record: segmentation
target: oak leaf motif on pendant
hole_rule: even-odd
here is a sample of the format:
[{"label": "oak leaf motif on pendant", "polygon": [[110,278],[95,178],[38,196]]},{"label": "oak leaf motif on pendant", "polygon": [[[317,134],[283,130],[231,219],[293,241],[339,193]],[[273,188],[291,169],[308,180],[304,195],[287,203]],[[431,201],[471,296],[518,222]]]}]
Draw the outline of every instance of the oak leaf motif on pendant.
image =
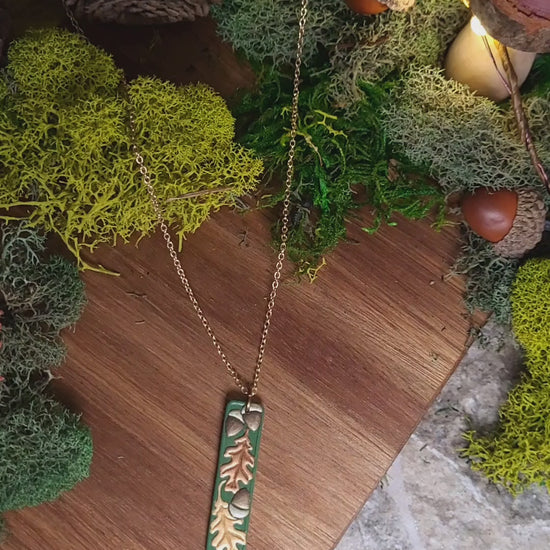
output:
[{"label": "oak leaf motif on pendant", "polygon": [[220,468],[220,477],[227,480],[224,489],[228,492],[236,493],[241,488],[240,483],[246,487],[253,477],[254,457],[252,454],[252,446],[249,440],[248,429],[243,436],[235,440],[235,445],[226,449],[224,457],[231,460]]},{"label": "oak leaf motif on pendant", "polygon": [[212,542],[212,547],[216,550],[241,550],[246,547],[246,533],[237,529],[237,526],[242,526],[242,520],[235,520],[231,515],[228,508],[228,504],[224,502],[221,496],[221,485],[219,492],[214,511],[214,518],[210,526],[210,534],[214,535]]}]

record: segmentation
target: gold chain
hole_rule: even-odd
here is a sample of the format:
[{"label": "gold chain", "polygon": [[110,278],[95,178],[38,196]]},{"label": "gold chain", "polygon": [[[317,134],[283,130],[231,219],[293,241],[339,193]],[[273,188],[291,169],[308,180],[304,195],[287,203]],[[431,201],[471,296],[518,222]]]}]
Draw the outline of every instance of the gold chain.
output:
[{"label": "gold chain", "polygon": [[[171,259],[182,284],[197,315],[210,338],[217,352],[230,375],[243,394],[248,396],[248,403],[257,393],[270,325],[286,253],[288,236],[291,189],[294,173],[294,163],[298,118],[298,110],[300,77],[302,57],[309,0],[302,0],[299,21],[299,31],[294,72],[290,136],[283,206],[281,219],[282,223],[279,249],[271,286],[252,383],[248,386],[226,356],[207,318],[203,312],[195,296],[177,253],[162,212],[159,201],[154,189],[148,169],[138,147],[134,113],[126,82],[123,83],[128,96],[129,122],[131,134],[132,149],[143,182],[146,187]],[[74,15],[63,0],[69,18],[75,29],[84,37],[85,36]]]}]

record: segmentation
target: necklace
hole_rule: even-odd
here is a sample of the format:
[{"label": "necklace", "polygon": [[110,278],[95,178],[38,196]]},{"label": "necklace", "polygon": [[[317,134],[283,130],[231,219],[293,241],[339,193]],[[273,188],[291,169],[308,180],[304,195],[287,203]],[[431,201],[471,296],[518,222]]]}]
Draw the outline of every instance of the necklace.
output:
[{"label": "necklace", "polygon": [[[207,318],[204,314],[195,295],[176,251],[147,167],[138,145],[134,113],[126,81],[122,82],[127,100],[131,145],[142,180],[147,190],[167,249],[177,274],[192,305],[228,373],[243,395],[244,400],[233,400],[227,404],[223,423],[216,478],[214,487],[212,507],[208,532],[206,550],[246,550],[251,508],[264,414],[264,407],[259,403],[253,401],[258,389],[270,326],[287,249],[291,188],[293,179],[298,117],[298,107],[301,65],[309,0],[301,0],[298,28],[298,37],[294,70],[290,136],[281,223],[280,244],[274,272],[252,381],[248,384],[228,359]],[[66,0],[62,0],[66,13],[76,31],[86,40],[85,35]]]}]

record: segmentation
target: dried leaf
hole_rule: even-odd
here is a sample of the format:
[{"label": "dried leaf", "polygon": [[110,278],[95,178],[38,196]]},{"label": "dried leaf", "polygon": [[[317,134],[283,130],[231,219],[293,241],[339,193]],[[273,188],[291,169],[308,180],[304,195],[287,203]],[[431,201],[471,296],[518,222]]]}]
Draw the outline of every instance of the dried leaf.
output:
[{"label": "dried leaf", "polygon": [[254,458],[251,453],[252,449],[248,436],[248,429],[244,435],[235,441],[235,446],[227,448],[223,456],[230,461],[221,467],[220,474],[220,478],[228,478],[224,489],[229,492],[236,493],[240,488],[239,481],[245,486],[249,483],[253,476]]},{"label": "dried leaf", "polygon": [[[228,509],[228,504],[223,501],[221,497],[221,486],[216,503],[214,513],[215,517],[210,526],[210,534],[215,535],[212,541],[212,547],[216,550],[242,550],[246,545],[246,533],[237,529],[237,526],[242,526],[242,520],[235,520],[231,515]],[[241,547],[236,545],[242,545]]]}]

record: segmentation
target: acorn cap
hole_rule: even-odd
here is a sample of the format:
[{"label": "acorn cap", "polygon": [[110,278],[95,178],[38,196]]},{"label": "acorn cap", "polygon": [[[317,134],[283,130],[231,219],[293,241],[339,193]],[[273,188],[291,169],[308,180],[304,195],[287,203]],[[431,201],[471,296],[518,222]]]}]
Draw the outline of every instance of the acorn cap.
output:
[{"label": "acorn cap", "polygon": [[547,210],[543,200],[539,193],[530,189],[517,189],[518,199],[517,212],[511,229],[505,237],[498,242],[493,244],[495,251],[500,255],[510,258],[519,258],[538,244],[542,237],[546,219]]}]

